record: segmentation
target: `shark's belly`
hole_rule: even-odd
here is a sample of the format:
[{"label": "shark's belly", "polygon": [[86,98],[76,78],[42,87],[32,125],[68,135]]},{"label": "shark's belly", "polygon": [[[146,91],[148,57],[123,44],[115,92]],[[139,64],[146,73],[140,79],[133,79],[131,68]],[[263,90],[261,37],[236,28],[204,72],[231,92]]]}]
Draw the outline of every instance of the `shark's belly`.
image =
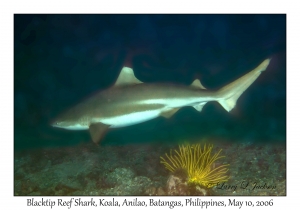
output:
[{"label": "shark's belly", "polygon": [[159,116],[161,112],[160,110],[147,110],[149,111],[144,111],[131,113],[123,115],[113,117],[102,119],[101,120],[102,123],[107,124],[112,126],[109,127],[114,128],[123,127],[132,125],[147,121],[155,118]]}]

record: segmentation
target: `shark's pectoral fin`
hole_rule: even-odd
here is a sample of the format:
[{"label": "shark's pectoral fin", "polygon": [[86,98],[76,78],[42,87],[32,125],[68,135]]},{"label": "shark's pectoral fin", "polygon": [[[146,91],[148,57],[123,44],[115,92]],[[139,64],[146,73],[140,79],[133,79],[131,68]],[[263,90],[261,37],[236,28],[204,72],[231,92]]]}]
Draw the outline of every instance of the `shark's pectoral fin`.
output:
[{"label": "shark's pectoral fin", "polygon": [[174,108],[170,110],[165,112],[162,112],[161,115],[162,116],[166,118],[169,118],[175,114],[179,109],[180,108]]},{"label": "shark's pectoral fin", "polygon": [[203,107],[207,102],[202,102],[204,103],[200,103],[194,106],[193,106],[197,111],[201,112]]},{"label": "shark's pectoral fin", "polygon": [[94,143],[98,144],[104,135],[107,130],[109,126],[110,125],[106,125],[101,123],[94,123],[96,124],[91,124],[89,127],[89,131],[91,136]]}]

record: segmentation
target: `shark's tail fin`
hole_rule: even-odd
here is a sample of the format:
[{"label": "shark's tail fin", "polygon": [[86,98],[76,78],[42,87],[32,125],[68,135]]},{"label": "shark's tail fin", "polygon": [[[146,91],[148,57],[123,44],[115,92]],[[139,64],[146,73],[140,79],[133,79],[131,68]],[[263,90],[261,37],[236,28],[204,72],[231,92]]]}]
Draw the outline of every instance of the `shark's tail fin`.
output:
[{"label": "shark's tail fin", "polygon": [[236,80],[229,84],[219,90],[217,94],[220,98],[218,101],[228,112],[232,110],[235,106],[237,100],[244,91],[256,80],[263,70],[264,71],[265,71],[269,64],[271,59],[266,59],[257,67],[245,75]]}]

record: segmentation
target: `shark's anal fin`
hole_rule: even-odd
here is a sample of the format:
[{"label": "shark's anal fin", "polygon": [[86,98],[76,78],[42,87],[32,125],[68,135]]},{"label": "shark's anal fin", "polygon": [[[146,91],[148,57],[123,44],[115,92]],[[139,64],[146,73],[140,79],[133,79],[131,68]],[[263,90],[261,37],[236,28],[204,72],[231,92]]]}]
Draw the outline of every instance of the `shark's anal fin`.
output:
[{"label": "shark's anal fin", "polygon": [[202,102],[204,103],[200,103],[194,106],[193,106],[197,111],[201,112],[203,107],[207,102]]},{"label": "shark's anal fin", "polygon": [[161,113],[161,117],[162,116],[166,118],[169,118],[173,116],[179,109],[180,108],[174,108],[166,112]]},{"label": "shark's anal fin", "polygon": [[110,125],[106,125],[101,123],[94,123],[96,124],[91,124],[89,127],[89,131],[91,136],[94,143],[98,144],[101,140],[107,130],[109,126]]},{"label": "shark's anal fin", "polygon": [[127,67],[123,67],[114,86],[118,86],[129,85],[142,83],[141,81],[136,78],[132,69],[132,68]]}]

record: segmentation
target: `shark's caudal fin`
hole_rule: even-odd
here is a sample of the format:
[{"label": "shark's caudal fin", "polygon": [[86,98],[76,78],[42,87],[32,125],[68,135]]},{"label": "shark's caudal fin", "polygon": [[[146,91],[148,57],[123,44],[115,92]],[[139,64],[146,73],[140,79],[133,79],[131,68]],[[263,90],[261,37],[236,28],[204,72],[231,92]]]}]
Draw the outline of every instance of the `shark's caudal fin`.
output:
[{"label": "shark's caudal fin", "polygon": [[264,71],[265,71],[269,64],[271,59],[266,59],[257,67],[245,75],[241,77],[233,82],[220,89],[217,94],[221,99],[217,101],[223,106],[225,110],[230,111],[234,108],[237,100],[244,91],[256,80],[263,70]]}]

